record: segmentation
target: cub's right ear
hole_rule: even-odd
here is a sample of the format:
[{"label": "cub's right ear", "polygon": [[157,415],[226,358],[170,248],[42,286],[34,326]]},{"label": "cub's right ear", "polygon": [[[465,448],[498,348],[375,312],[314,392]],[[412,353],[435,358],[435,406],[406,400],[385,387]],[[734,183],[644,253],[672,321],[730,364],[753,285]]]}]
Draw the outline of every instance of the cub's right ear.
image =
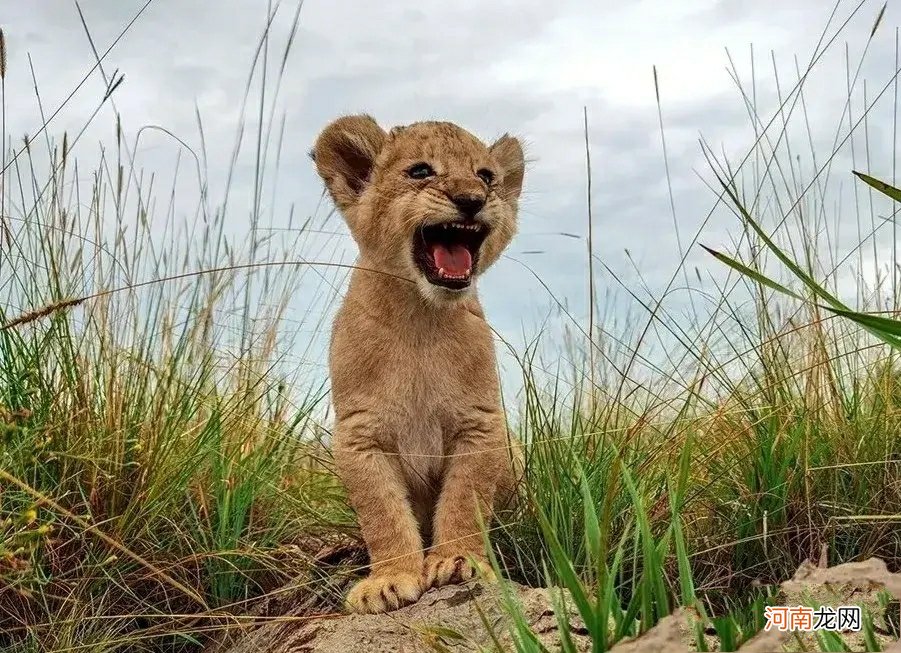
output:
[{"label": "cub's right ear", "polygon": [[354,115],[339,118],[327,126],[319,135],[312,151],[311,156],[335,203],[342,211],[353,205],[358,199],[369,180],[376,159],[386,140],[386,133],[369,115]]}]

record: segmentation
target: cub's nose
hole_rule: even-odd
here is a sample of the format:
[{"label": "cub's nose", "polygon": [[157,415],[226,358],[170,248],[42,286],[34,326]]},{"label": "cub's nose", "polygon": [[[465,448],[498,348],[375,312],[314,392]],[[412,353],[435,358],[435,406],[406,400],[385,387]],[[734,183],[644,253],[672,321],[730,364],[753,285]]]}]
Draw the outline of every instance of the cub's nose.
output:
[{"label": "cub's nose", "polygon": [[478,195],[467,193],[452,195],[451,200],[463,216],[470,219],[474,217],[483,207],[486,199]]}]

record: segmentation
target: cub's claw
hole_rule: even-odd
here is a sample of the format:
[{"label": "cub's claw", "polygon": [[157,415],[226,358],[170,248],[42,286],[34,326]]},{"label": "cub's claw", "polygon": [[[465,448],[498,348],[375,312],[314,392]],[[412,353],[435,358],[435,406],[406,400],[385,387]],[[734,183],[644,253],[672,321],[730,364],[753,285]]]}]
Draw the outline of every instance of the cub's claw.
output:
[{"label": "cub's claw", "polygon": [[439,587],[450,584],[457,584],[465,582],[479,575],[490,581],[495,581],[495,574],[487,561],[479,557],[460,555],[446,557],[434,555],[426,557],[422,581],[424,590],[434,587]]},{"label": "cub's claw", "polygon": [[421,595],[420,579],[413,574],[404,572],[400,572],[368,577],[358,582],[349,592],[345,601],[347,607],[350,611],[360,613],[382,613],[397,609],[405,605],[415,602]]}]

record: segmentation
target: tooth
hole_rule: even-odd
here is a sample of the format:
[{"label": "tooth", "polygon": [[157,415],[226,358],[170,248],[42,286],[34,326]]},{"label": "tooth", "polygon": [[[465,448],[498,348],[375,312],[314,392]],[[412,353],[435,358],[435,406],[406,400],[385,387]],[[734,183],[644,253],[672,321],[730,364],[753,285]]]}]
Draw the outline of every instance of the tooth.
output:
[{"label": "tooth", "polygon": [[445,273],[444,268],[439,268],[438,271],[438,276],[443,278],[445,275]]}]

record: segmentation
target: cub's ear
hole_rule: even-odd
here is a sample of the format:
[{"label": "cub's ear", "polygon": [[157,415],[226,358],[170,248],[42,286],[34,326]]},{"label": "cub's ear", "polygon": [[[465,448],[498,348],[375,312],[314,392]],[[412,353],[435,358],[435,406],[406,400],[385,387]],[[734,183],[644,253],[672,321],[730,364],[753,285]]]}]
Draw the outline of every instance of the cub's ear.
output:
[{"label": "cub's ear", "polygon": [[319,174],[324,181],[336,205],[343,211],[355,203],[369,181],[374,163],[386,140],[386,133],[373,118],[367,115],[355,115],[340,117],[327,126],[319,135],[311,153]]},{"label": "cub's ear", "polygon": [[522,187],[525,168],[524,154],[520,142],[508,134],[507,133],[490,146],[489,151],[501,167],[503,173],[501,183],[501,193],[505,200],[515,201],[519,197]]}]

